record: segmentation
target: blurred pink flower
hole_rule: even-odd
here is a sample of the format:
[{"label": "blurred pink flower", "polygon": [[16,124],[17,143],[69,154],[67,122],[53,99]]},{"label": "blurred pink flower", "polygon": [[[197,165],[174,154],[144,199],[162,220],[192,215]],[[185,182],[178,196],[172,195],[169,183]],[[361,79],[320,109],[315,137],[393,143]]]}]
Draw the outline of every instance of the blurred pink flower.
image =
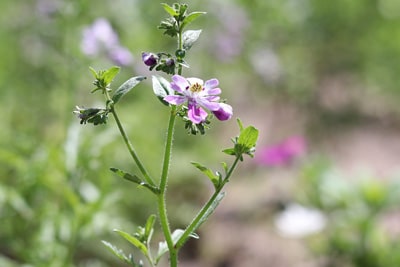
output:
[{"label": "blurred pink flower", "polygon": [[306,143],[303,137],[297,136],[293,136],[288,138],[277,144],[266,146],[260,149],[256,155],[256,160],[259,164],[263,165],[274,166],[281,166],[289,164],[295,159],[299,157],[305,153],[306,149]]},{"label": "blurred pink flower", "polygon": [[131,64],[133,60],[133,56],[128,49],[120,45],[118,36],[107,19],[103,18],[98,18],[100,19],[95,20],[92,25],[85,27],[82,33],[81,47],[81,51],[85,54],[92,57],[104,52],[115,64],[126,66]]}]

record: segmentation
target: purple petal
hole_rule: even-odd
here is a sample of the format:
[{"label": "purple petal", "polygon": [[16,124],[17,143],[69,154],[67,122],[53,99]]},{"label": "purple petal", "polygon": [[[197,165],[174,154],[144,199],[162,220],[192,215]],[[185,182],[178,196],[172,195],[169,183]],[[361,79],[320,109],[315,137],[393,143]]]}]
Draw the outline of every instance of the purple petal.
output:
[{"label": "purple petal", "polygon": [[211,102],[204,98],[203,99],[199,99],[198,98],[197,103],[200,105],[210,110],[211,111],[218,111],[216,110],[220,109],[220,103],[215,102]]},{"label": "purple petal", "polygon": [[227,104],[223,103],[219,103],[219,109],[215,111],[213,111],[213,113],[217,118],[218,119],[222,121],[228,120],[232,117],[233,113],[233,110],[231,106]]},{"label": "purple petal", "polygon": [[221,89],[219,88],[207,89],[206,87],[205,93],[208,95],[217,95],[221,94]]},{"label": "purple petal", "polygon": [[193,123],[198,124],[206,120],[208,114],[200,107],[198,107],[194,105],[190,106],[189,105],[188,116],[188,117]]},{"label": "purple petal", "polygon": [[218,80],[214,78],[214,79],[207,80],[204,85],[204,87],[207,89],[205,90],[211,89],[219,85],[219,81]]},{"label": "purple petal", "polygon": [[164,98],[163,100],[171,104],[175,105],[179,105],[183,103],[187,100],[186,97],[177,95],[169,95],[165,97]]},{"label": "purple petal", "polygon": [[189,82],[183,77],[179,75],[175,75],[173,76],[172,77],[171,88],[180,93],[183,93],[189,85]]}]

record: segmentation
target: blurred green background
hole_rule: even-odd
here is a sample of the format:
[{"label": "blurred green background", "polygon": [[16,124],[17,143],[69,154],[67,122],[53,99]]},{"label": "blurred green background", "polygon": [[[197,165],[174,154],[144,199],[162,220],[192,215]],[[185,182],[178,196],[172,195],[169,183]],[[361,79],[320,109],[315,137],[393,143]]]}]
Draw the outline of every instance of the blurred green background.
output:
[{"label": "blurred green background", "polygon": [[[189,244],[182,254],[181,266],[400,266],[400,223],[398,174],[400,155],[400,63],[400,2],[396,0],[293,0],[215,1],[188,1],[190,10],[208,12],[189,27],[204,31],[186,59],[192,68],[185,70],[185,76],[219,79],[223,95],[234,108],[234,116],[241,118],[245,125],[252,124],[261,130],[260,149],[294,135],[303,137],[307,143],[307,154],[282,166],[271,166],[246,159],[227,188],[228,195],[215,216],[200,231],[201,239]],[[115,82],[116,86],[134,75],[152,75],[141,62],[141,51],[173,51],[176,45],[156,27],[166,15],[159,3],[172,1],[120,0],[110,1],[38,0],[22,1],[2,0],[0,5],[0,111],[2,115],[0,137],[0,266],[123,266],[112,257],[101,244],[102,239],[112,241],[127,250],[135,251],[113,234],[112,229],[117,228],[132,232],[151,214],[156,212],[153,197],[113,175],[108,167],[135,171],[112,119],[103,126],[81,125],[72,112],[76,105],[93,106],[101,105],[101,95],[90,95],[93,77],[87,68],[105,69],[115,64],[104,52],[92,58],[81,51],[83,30],[99,18],[107,19],[119,37],[120,44],[130,50],[134,60],[123,68]],[[214,123],[206,136],[187,136],[181,122],[177,122],[169,195],[170,211],[173,227],[184,227],[210,192],[208,181],[191,167],[187,160],[193,160],[217,168],[220,161],[230,161],[220,151],[230,145],[230,138],[238,134],[236,121]],[[153,175],[160,173],[168,110],[152,95],[150,78],[121,101],[120,115],[136,148]],[[308,237],[290,238],[279,236],[272,219],[291,202],[298,202],[321,211],[329,219],[323,231]]]}]

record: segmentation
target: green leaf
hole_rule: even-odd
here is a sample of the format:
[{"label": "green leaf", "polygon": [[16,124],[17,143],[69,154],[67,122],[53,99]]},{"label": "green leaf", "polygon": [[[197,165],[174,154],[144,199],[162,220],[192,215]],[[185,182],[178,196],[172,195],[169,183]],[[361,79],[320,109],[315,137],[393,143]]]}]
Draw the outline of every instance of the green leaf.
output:
[{"label": "green leaf", "polygon": [[185,31],[182,35],[183,43],[183,49],[188,50],[190,49],[195,42],[199,37],[202,31],[203,30],[187,30],[189,31]]},{"label": "green leaf", "polygon": [[229,155],[236,155],[236,152],[234,148],[227,148],[229,149],[224,149],[222,152]]},{"label": "green leaf", "polygon": [[237,121],[239,128],[240,132],[243,131],[244,127],[241,120],[238,118],[237,117]]},{"label": "green leaf", "polygon": [[143,182],[138,176],[130,174],[121,170],[117,168],[113,168],[113,166],[110,170],[123,178],[127,180],[138,184],[142,184]]},{"label": "green leaf", "polygon": [[140,240],[133,236],[123,231],[116,229],[112,230],[117,233],[126,240],[141,251],[143,255],[147,256],[148,254],[148,250],[145,244],[143,244]]},{"label": "green leaf", "polygon": [[177,11],[172,7],[165,3],[161,3],[161,4],[166,12],[173,17],[174,16],[175,16],[179,15]]},{"label": "green leaf", "polygon": [[218,188],[220,184],[220,179],[218,176],[214,174],[212,170],[199,163],[195,162],[191,162],[192,165],[194,166],[206,175],[211,181],[214,185],[215,188]]},{"label": "green leaf", "polygon": [[120,71],[120,67],[116,66],[114,66],[109,69],[103,72],[101,78],[103,79],[105,84],[107,85],[111,84],[111,83],[115,77],[119,72]]},{"label": "green leaf", "polygon": [[[193,237],[192,235],[209,217],[215,210],[218,206],[224,197],[225,196],[225,192],[220,192],[213,201],[210,206],[203,215],[194,227],[192,232],[191,235],[188,236]],[[185,240],[180,240],[178,239],[177,243],[182,244],[183,244],[187,241]]]},{"label": "green leaf", "polygon": [[188,14],[183,21],[181,27],[181,29],[183,29],[189,24],[199,17],[200,16],[204,14],[206,14],[206,12],[193,12],[189,14]]},{"label": "green leaf", "polygon": [[99,77],[97,72],[94,68],[90,67],[89,68],[89,69],[93,75],[95,79],[98,79]]},{"label": "green leaf", "polygon": [[[166,241],[159,243],[159,247],[155,263],[157,264],[163,254],[164,255],[167,251],[168,253],[168,247]],[[184,234],[184,230],[180,229],[176,229],[172,234],[172,239],[174,246],[182,236]],[[197,239],[200,237],[197,234],[193,233],[188,236]]]},{"label": "green leaf", "polygon": [[241,131],[237,143],[241,146],[245,147],[248,150],[254,147],[255,147],[258,137],[259,132],[255,127],[251,126],[250,126]]},{"label": "green leaf", "polygon": [[130,174],[117,168],[111,167],[110,170],[121,177],[131,182],[135,183],[148,189],[154,193],[157,194],[159,193],[159,189],[151,185],[150,185],[139,178],[138,176]]},{"label": "green leaf", "polygon": [[222,165],[225,172],[226,175],[228,172],[228,167],[227,163],[223,162],[221,162],[221,166]]},{"label": "green leaf", "polygon": [[116,104],[121,98],[121,97],[128,93],[129,91],[142,81],[146,79],[146,77],[142,76],[136,76],[138,77],[133,77],[128,80],[125,82],[117,89],[112,97],[112,99]]},{"label": "green leaf", "polygon": [[153,232],[154,225],[156,217],[153,213],[152,215],[150,215],[146,222],[145,227],[145,237],[148,245],[150,242]]},{"label": "green leaf", "polygon": [[169,82],[164,78],[160,76],[152,76],[152,80],[153,90],[154,93],[157,97],[163,104],[168,106],[170,104],[169,103],[163,100],[165,96],[174,94],[174,90],[171,87]]},{"label": "green leaf", "polygon": [[193,232],[195,232],[208,218],[215,210],[218,206],[222,200],[225,196],[225,192],[220,192],[215,199],[212,204],[207,210],[200,220],[199,221],[194,228]]},{"label": "green leaf", "polygon": [[102,240],[103,245],[105,245],[108,250],[121,260],[129,264],[131,263],[131,262],[127,256],[124,253],[121,249],[119,249],[110,243],[106,241]]}]

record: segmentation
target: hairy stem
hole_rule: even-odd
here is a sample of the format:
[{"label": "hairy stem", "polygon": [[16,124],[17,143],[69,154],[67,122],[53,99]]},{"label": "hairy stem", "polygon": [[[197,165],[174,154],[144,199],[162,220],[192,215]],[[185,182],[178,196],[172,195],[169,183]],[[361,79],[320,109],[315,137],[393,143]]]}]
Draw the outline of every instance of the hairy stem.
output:
[{"label": "hairy stem", "polygon": [[158,196],[158,207],[161,225],[166,242],[169,250],[170,258],[170,267],[177,267],[177,252],[175,248],[173,243],[171,231],[169,225],[166,204],[166,199],[165,199],[167,184],[169,168],[170,164],[171,152],[174,131],[174,127],[176,115],[176,106],[172,106],[168,125],[167,136],[165,147],[164,157],[161,177],[159,187],[160,192]]}]

